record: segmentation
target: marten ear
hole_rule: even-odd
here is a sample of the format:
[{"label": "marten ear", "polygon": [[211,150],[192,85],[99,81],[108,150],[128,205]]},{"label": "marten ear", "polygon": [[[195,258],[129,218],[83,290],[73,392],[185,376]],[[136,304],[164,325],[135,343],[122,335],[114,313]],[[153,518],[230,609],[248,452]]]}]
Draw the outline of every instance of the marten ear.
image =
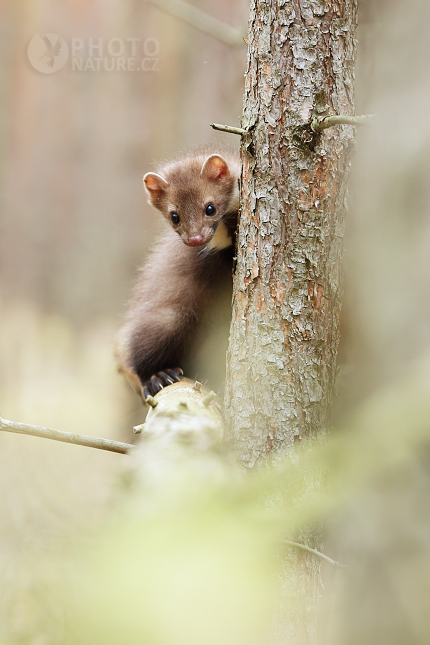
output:
[{"label": "marten ear", "polygon": [[163,177],[156,173],[146,173],[143,178],[144,185],[151,202],[155,205],[159,200],[169,184]]},{"label": "marten ear", "polygon": [[209,180],[213,181],[217,181],[221,179],[227,178],[231,175],[227,163],[223,157],[217,154],[213,154],[208,157],[203,164],[201,171],[201,176]]}]

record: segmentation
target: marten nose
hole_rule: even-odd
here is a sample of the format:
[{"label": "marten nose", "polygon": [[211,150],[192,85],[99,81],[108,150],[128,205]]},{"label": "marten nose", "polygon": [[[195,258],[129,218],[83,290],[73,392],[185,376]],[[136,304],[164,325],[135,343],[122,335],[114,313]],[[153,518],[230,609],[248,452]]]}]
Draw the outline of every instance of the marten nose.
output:
[{"label": "marten nose", "polygon": [[202,245],[203,239],[201,235],[195,235],[197,236],[190,237],[188,240],[188,241],[191,246],[198,246]]}]

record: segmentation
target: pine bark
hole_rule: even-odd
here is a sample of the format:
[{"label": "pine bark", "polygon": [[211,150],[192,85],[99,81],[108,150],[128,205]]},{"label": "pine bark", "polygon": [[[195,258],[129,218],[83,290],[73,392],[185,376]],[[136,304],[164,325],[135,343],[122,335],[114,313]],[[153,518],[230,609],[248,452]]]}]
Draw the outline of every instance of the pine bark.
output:
[{"label": "pine bark", "polygon": [[356,53],[357,0],[252,0],[248,40],[249,47],[242,126],[248,133],[242,137],[242,157],[243,161],[241,215],[238,232],[237,265],[234,280],[233,312],[227,370],[226,409],[233,441],[243,463],[249,467],[293,454],[297,441],[324,433],[330,422],[330,410],[335,380],[341,301],[341,266],[348,177],[354,137],[353,126],[334,126],[314,135],[309,125],[314,116],[354,113],[354,68]]}]

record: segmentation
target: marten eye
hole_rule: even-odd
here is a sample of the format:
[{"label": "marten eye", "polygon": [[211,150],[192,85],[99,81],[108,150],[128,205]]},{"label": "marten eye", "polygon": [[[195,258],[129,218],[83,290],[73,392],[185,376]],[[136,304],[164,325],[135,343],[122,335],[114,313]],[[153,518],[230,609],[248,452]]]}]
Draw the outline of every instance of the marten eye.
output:
[{"label": "marten eye", "polygon": [[211,203],[209,203],[206,207],[205,211],[207,216],[212,216],[215,214],[216,210],[215,206]]},{"label": "marten eye", "polygon": [[179,224],[180,220],[180,219],[179,215],[175,212],[174,211],[170,213],[172,223],[176,225]]}]

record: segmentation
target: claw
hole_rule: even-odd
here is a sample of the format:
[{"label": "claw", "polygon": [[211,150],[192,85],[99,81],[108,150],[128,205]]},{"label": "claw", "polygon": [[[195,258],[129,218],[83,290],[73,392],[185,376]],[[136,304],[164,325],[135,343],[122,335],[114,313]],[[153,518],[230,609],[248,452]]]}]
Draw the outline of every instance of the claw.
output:
[{"label": "claw", "polygon": [[153,395],[157,394],[162,388],[163,390],[163,385],[157,374],[157,375],[153,375],[150,380],[149,383],[150,388],[153,393]]},{"label": "claw", "polygon": [[179,382],[183,373],[183,371],[179,368],[175,368],[177,369],[166,369],[165,372],[173,381],[174,382]]},{"label": "claw", "polygon": [[165,387],[176,382],[180,381],[183,374],[183,369],[179,368],[167,368],[153,375],[143,384],[142,389],[143,397],[145,400],[149,397],[153,397],[154,396]]},{"label": "claw", "polygon": [[169,385],[175,382],[175,379],[168,374],[167,369],[166,371],[162,371],[157,374],[157,376],[163,384],[165,386]]}]

